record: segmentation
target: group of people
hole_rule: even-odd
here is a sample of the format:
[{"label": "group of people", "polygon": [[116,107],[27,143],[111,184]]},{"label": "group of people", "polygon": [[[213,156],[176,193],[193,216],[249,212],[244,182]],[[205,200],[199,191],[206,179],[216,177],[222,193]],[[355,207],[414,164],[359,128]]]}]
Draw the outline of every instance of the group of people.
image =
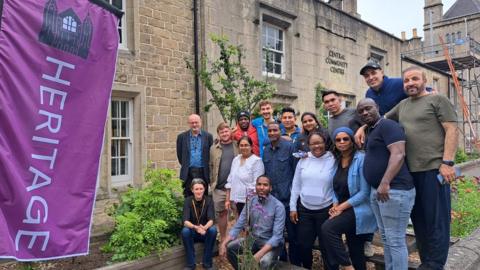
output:
[{"label": "group of people", "polygon": [[[454,157],[457,143],[456,112],[447,98],[427,88],[425,71],[413,65],[402,72],[402,78],[388,78],[377,63],[367,63],[360,71],[369,87],[365,98],[360,101],[356,109],[341,107],[341,96],[336,91],[325,91],[322,95],[324,108],[329,112],[328,127],[323,127],[314,113],[306,112],[300,116],[301,127],[296,126],[296,111],[289,107],[282,109],[279,119],[274,119],[272,104],[268,101],[259,102],[260,116],[252,121],[248,111],[238,112],[236,127],[232,130],[226,122],[217,125],[217,139],[202,129],[200,116],[193,114],[188,117],[189,130],[177,137],[177,155],[181,166],[180,177],[183,181],[185,198],[182,237],[187,255],[187,269],[195,269],[194,241],[205,241],[203,265],[206,269],[212,268],[212,252],[218,230],[220,239],[219,254],[227,257],[234,268],[238,269],[238,255],[244,252],[246,237],[252,238],[249,248],[261,269],[270,269],[280,259],[308,269],[312,268],[312,248],[317,238],[325,269],[366,269],[365,244],[371,242],[377,228],[383,241],[386,269],[408,269],[408,254],[405,236],[410,217],[412,221],[421,262],[420,269],[443,269],[448,254],[450,214],[450,181],[455,180]],[[228,231],[228,210],[234,211],[237,218],[235,225]]]}]

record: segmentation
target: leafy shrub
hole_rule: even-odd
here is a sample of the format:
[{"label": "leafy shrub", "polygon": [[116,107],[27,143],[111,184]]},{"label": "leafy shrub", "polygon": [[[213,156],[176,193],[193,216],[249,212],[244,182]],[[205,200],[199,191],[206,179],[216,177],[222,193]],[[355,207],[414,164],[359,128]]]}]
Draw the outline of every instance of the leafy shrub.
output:
[{"label": "leafy shrub", "polygon": [[174,171],[165,169],[148,169],[145,173],[146,187],[139,189],[131,189],[124,194],[121,198],[120,204],[114,206],[113,213],[116,225],[113,233],[109,241],[102,249],[106,252],[113,252],[112,260],[117,261],[134,260],[149,255],[155,251],[160,251],[179,243],[179,239],[178,234],[181,228],[181,218],[183,203],[183,198],[181,184],[180,180],[176,179]]},{"label": "leafy shrub", "polygon": [[462,149],[458,149],[455,155],[455,162],[456,164],[466,162],[472,160],[478,159],[480,157],[479,153],[475,151],[471,153],[467,153]]},{"label": "leafy shrub", "polygon": [[480,204],[480,178],[476,177],[472,178],[462,178],[457,180],[452,186],[452,211],[451,236],[464,237],[468,235],[480,226],[480,208],[478,207]]},{"label": "leafy shrub", "polygon": [[455,154],[455,162],[456,164],[465,162],[469,160],[469,158],[465,151],[462,149],[458,149],[456,153]]}]

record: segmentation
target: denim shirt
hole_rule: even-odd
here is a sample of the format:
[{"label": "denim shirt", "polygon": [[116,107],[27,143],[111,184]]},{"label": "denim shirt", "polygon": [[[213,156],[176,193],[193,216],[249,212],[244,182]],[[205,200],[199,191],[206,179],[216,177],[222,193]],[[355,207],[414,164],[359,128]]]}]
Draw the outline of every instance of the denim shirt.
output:
[{"label": "denim shirt", "polygon": [[[376,220],[370,205],[369,197],[370,193],[370,186],[366,181],[363,174],[364,153],[357,150],[350,165],[348,173],[348,188],[350,195],[348,202],[353,208],[355,214],[356,224],[356,234],[363,234],[376,232],[377,227]],[[339,202],[334,192],[333,200],[334,204]],[[336,170],[339,166],[335,166]]]},{"label": "denim shirt", "polygon": [[[262,205],[259,201],[258,195],[254,195],[243,209],[238,220],[234,226],[230,231],[229,234],[232,238],[236,238],[244,227],[248,225],[247,222],[251,224],[249,228],[251,234],[254,238],[259,240],[264,244],[268,244],[274,247],[276,247],[282,244],[284,239],[283,234],[285,223],[285,219],[286,215],[284,206],[274,197],[269,195]],[[250,217],[247,220],[247,210]]]},{"label": "denim shirt", "polygon": [[190,132],[190,162],[189,167],[194,167],[199,168],[203,167],[202,158],[202,143],[201,134],[200,132],[197,136],[193,136],[192,132]]},{"label": "denim shirt", "polygon": [[296,147],[290,142],[281,138],[280,139],[277,146],[274,150],[271,144],[265,145],[263,158],[265,173],[271,180],[272,184],[272,190],[271,194],[279,200],[286,206],[289,204],[291,187],[297,161],[297,159],[292,156]]}]

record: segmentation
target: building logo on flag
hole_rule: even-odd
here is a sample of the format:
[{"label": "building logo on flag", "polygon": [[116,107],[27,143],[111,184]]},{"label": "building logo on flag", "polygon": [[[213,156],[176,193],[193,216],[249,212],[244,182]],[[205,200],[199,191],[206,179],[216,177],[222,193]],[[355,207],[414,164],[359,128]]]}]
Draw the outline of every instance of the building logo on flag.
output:
[{"label": "building logo on flag", "polygon": [[72,9],[70,8],[60,13],[57,10],[56,0],[49,0],[46,4],[43,15],[43,22],[39,37],[39,41],[47,45],[86,59],[88,56],[92,38],[93,26],[89,13],[82,22]]}]

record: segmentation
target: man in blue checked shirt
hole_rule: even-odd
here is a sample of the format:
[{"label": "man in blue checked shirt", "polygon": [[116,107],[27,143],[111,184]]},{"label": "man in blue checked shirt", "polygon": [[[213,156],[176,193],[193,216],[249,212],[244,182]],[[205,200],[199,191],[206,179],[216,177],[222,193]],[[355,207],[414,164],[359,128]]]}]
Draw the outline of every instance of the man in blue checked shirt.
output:
[{"label": "man in blue checked shirt", "polygon": [[261,269],[271,269],[276,263],[281,250],[283,246],[283,234],[285,222],[285,210],[283,204],[274,197],[270,195],[272,188],[270,180],[267,176],[263,175],[257,178],[256,183],[256,194],[248,201],[248,205],[243,210],[237,222],[231,230],[226,238],[221,244],[219,248],[219,256],[227,256],[228,260],[235,269],[238,269],[238,255],[243,253],[245,238],[237,238],[242,229],[246,229],[253,239],[253,244],[250,249],[254,255],[254,259],[259,263]]}]

